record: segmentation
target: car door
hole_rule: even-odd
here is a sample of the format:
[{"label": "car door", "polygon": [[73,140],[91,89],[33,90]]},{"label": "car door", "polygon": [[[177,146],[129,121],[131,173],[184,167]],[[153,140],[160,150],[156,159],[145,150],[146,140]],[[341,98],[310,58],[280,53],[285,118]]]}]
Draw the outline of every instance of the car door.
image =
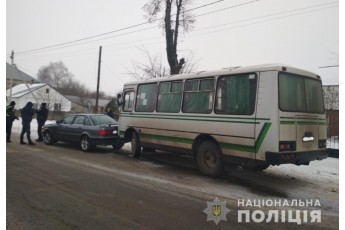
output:
[{"label": "car door", "polygon": [[85,130],[85,124],[86,116],[84,115],[77,115],[70,126],[69,125],[70,139],[73,142],[79,142],[80,140],[81,135]]},{"label": "car door", "polygon": [[55,130],[54,135],[55,139],[61,141],[69,141],[71,137],[70,131],[70,127],[76,116],[77,115],[69,115],[57,122],[58,125]]}]

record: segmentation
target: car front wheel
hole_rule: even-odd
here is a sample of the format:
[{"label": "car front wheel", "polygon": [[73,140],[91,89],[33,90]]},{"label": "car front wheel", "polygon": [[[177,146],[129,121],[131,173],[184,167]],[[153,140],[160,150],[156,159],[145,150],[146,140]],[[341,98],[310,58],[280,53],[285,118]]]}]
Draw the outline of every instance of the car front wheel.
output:
[{"label": "car front wheel", "polygon": [[87,152],[93,149],[93,146],[91,140],[88,136],[85,135],[81,137],[80,144],[81,149],[85,152]]},{"label": "car front wheel", "polygon": [[56,141],[54,140],[50,131],[45,131],[43,134],[43,140],[45,144],[50,145],[54,144]]}]

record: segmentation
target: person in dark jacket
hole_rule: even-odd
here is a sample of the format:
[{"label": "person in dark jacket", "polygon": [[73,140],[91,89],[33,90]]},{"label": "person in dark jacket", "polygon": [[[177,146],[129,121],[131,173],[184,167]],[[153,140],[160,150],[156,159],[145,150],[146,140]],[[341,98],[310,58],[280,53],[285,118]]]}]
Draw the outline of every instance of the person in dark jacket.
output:
[{"label": "person in dark jacket", "polygon": [[14,105],[15,107],[15,102],[13,101],[7,106],[6,107],[6,142],[11,142],[10,137],[11,139],[11,133],[13,122],[16,118],[18,121],[18,117],[16,115],[15,117]]},{"label": "person in dark jacket", "polygon": [[112,118],[114,119],[114,115],[112,110],[109,108],[107,110],[106,116],[107,115]]},{"label": "person in dark jacket", "polygon": [[46,103],[41,103],[40,109],[36,111],[37,115],[37,119],[38,127],[37,131],[38,135],[38,139],[35,140],[38,142],[42,142],[43,140],[42,133],[41,133],[43,125],[44,125],[48,117],[48,109],[46,107]]},{"label": "person in dark jacket", "polygon": [[32,102],[28,102],[22,109],[21,111],[22,123],[22,130],[20,136],[20,144],[26,144],[23,139],[24,139],[24,134],[26,133],[29,144],[30,145],[35,145],[32,141],[30,137],[31,132],[30,129],[30,124],[32,120],[33,115],[35,114],[35,110],[31,107],[33,107],[33,103]]}]

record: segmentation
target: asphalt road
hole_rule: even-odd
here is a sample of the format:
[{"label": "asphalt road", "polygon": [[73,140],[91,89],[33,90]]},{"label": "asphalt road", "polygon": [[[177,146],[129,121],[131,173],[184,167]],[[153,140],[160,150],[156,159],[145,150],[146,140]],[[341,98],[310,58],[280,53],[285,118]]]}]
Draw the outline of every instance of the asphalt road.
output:
[{"label": "asphalt road", "polygon": [[[92,153],[83,153],[75,146],[61,142],[51,147],[39,142],[36,146],[19,145],[18,140],[6,145],[7,182],[6,193],[6,209],[7,229],[195,229],[297,229],[338,229],[339,218],[338,189],[338,184],[334,183],[333,187],[322,187],[325,181],[332,178],[325,177],[322,181],[312,181],[300,179],[297,172],[285,175],[272,171],[258,173],[246,172],[242,170],[234,170],[229,174],[219,179],[210,178],[202,176],[195,167],[193,161],[189,158],[173,154],[159,153],[147,153],[139,160],[132,158],[126,148],[115,153],[111,148],[101,148]],[[304,199],[309,197],[320,199],[322,206],[322,223],[303,223],[299,226],[295,223],[238,223],[238,199],[272,198],[289,199],[299,198]],[[216,225],[214,221],[207,221],[207,214],[202,211],[208,207],[207,202],[213,201],[217,196],[221,202],[226,201],[226,207],[231,210],[226,216],[227,220],[221,221]],[[314,190],[319,186],[319,194]]]}]

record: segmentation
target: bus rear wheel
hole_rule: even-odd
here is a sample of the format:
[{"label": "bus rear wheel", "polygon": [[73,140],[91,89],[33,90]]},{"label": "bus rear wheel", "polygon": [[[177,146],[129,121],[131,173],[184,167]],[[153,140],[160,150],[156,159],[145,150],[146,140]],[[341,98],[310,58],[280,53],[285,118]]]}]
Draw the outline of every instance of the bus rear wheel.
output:
[{"label": "bus rear wheel", "polygon": [[196,160],[197,165],[202,174],[209,176],[214,177],[220,176],[223,172],[224,167],[223,164],[222,155],[221,151],[216,143],[209,141],[204,141],[199,147],[197,151]]},{"label": "bus rear wheel", "polygon": [[131,151],[133,156],[137,158],[141,155],[141,151],[140,140],[138,134],[134,131],[133,133],[132,131],[131,140]]}]

